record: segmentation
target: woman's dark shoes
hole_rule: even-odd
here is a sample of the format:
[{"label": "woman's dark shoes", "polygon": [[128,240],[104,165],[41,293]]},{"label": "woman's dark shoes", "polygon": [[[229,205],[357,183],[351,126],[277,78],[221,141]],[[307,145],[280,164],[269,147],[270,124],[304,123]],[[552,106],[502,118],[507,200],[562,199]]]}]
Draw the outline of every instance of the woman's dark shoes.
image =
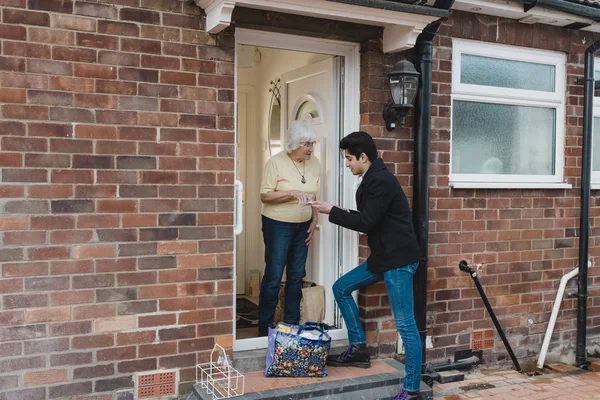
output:
[{"label": "woman's dark shoes", "polygon": [[350,366],[362,368],[368,368],[371,366],[370,361],[370,356],[368,348],[366,344],[359,344],[355,345],[350,345],[345,352],[339,355],[333,356],[328,357],[326,365],[335,367]]},{"label": "woman's dark shoes", "polygon": [[392,400],[420,400],[422,399],[421,395],[419,391],[407,391],[403,389],[403,390],[396,395]]}]

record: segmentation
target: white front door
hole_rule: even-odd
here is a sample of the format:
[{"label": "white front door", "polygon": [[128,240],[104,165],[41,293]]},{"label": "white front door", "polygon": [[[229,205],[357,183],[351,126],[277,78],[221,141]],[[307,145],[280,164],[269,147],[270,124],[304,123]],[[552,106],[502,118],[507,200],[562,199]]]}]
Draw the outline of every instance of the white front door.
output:
[{"label": "white front door", "polygon": [[[341,57],[334,57],[282,74],[282,125],[286,131],[292,121],[302,119],[308,119],[312,121],[317,137],[314,153],[321,163],[321,181],[319,199],[334,204],[339,204],[340,172],[340,158],[338,149],[338,138],[340,138],[340,107]],[[326,216],[320,216],[317,230],[309,251],[306,281],[313,282],[324,286],[326,291],[325,322],[334,327],[337,323],[339,318],[335,315],[334,300],[331,287],[339,275],[339,265],[338,254],[339,242],[338,227],[328,222]]]}]

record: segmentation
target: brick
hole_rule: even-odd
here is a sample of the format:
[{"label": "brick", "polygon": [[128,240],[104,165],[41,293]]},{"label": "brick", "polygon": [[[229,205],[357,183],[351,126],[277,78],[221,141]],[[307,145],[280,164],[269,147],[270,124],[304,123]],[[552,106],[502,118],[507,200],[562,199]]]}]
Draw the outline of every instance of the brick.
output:
[{"label": "brick", "polygon": [[159,216],[159,226],[192,226],[196,225],[196,214],[163,214]]},{"label": "brick", "polygon": [[[215,310],[203,310],[179,313],[178,324],[194,324],[207,322],[214,321]],[[181,341],[182,351],[183,347],[190,346],[188,341]],[[206,339],[200,339],[203,341]]]},{"label": "brick", "polygon": [[4,248],[0,250],[0,262],[3,261],[20,261],[24,259],[23,254],[23,249],[19,248],[15,249],[8,249]]},{"label": "brick", "polygon": [[177,126],[177,122],[178,116],[175,114],[157,113],[143,112],[139,112],[139,125],[162,126]]},{"label": "brick", "polygon": [[0,186],[0,198],[19,198],[24,196],[24,187],[20,186],[15,186],[4,185]]},{"label": "brick", "polygon": [[158,71],[154,70],[149,70],[133,68],[119,68],[119,79],[124,80],[148,82],[154,83],[158,83]]},{"label": "brick", "polygon": [[28,32],[29,38],[27,39],[31,42],[36,42],[52,44],[67,45],[75,45],[75,35],[73,32],[53,30],[41,28],[35,28],[29,27]]},{"label": "brick", "polygon": [[116,306],[113,304],[100,304],[96,305],[86,305],[74,307],[73,312],[73,319],[78,320],[84,319],[85,320],[90,319],[94,319],[112,317],[116,316]]},{"label": "brick", "polygon": [[174,143],[153,143],[143,142],[139,144],[139,155],[177,155],[177,145]]},{"label": "brick", "polygon": [[119,109],[129,110],[152,111],[158,111],[158,101],[157,99],[137,97],[130,97],[121,96],[119,99]]},{"label": "brick", "polygon": [[[44,262],[31,262],[27,263],[7,263],[2,266],[2,278],[12,277],[35,276],[48,275],[48,263]],[[23,233],[22,231],[17,233]]]},{"label": "brick", "polygon": [[155,54],[162,54],[161,42],[157,41],[141,39],[121,38],[121,51],[140,53]]},{"label": "brick", "polygon": [[24,59],[8,57],[0,57],[0,71],[12,71],[25,72],[25,61]]},{"label": "brick", "polygon": [[158,196],[158,191],[156,186],[140,185],[123,185],[119,187],[119,196],[125,198],[150,198]]},{"label": "brick", "polygon": [[75,197],[80,198],[107,198],[116,197],[117,191],[117,185],[77,185],[76,190]]},{"label": "brick", "polygon": [[49,82],[49,88],[55,90],[66,90],[70,91],[77,92],[89,93],[94,91],[94,81],[91,79],[77,78],[63,77],[59,77],[51,76]]},{"label": "brick", "polygon": [[0,159],[0,167],[19,167],[23,166],[23,164],[22,155],[17,153],[4,153],[2,159]]},{"label": "brick", "polygon": [[59,398],[78,395],[82,395],[92,393],[92,382],[90,381],[88,382],[83,382],[73,383],[62,385],[53,386],[49,387],[49,399]]},{"label": "brick", "polygon": [[[128,111],[106,111],[100,110],[96,112],[97,123],[106,124],[128,124],[133,125],[137,124],[137,113]],[[126,145],[126,143],[118,143],[119,147]]]},{"label": "brick", "polygon": [[29,400],[40,399],[45,398],[46,394],[46,390],[43,386],[38,388],[27,389],[12,391],[7,391],[3,393],[3,398],[9,400]]},{"label": "brick", "polygon": [[31,217],[30,229],[49,229],[47,230],[56,229],[70,229],[75,228],[75,218],[72,216],[42,216],[38,217]]},{"label": "brick", "polygon": [[185,254],[192,254],[197,252],[197,242],[163,242],[158,244],[158,254],[164,255]]},{"label": "brick", "polygon": [[139,95],[143,96],[154,97],[165,97],[176,98],[179,94],[177,86],[173,85],[157,85],[146,83],[139,83]]},{"label": "brick", "polygon": [[26,40],[26,30],[24,27],[11,25],[0,24],[0,39],[19,40]]},{"label": "brick", "polygon": [[[132,271],[136,269],[137,263],[136,259],[132,258],[129,259],[125,258],[118,258],[120,259],[106,260],[96,260],[96,272],[100,273],[105,272],[111,272]],[[123,256],[120,252],[118,256]],[[121,245],[120,248],[124,245]]]},{"label": "brick", "polygon": [[137,212],[138,203],[134,200],[105,200],[101,201],[98,201],[97,212],[114,212],[118,213],[125,212]]},{"label": "brick", "polygon": [[46,13],[35,12],[22,10],[8,9],[4,9],[2,13],[3,15],[3,23],[14,24],[30,25],[43,26],[49,26],[49,15]]},{"label": "brick", "polygon": [[115,253],[115,245],[97,245],[95,246],[77,246],[73,248],[73,258],[77,259],[84,258],[96,258],[114,257]]},{"label": "brick", "polygon": [[32,369],[43,368],[45,363],[45,356],[32,356],[30,357],[25,357],[9,359],[0,360],[0,373],[4,373],[28,369]]},{"label": "brick", "polygon": [[35,73],[51,75],[56,75],[73,76],[73,66],[71,63],[60,61],[43,60],[29,59],[27,62],[27,72],[31,73]]},{"label": "brick", "polygon": [[30,324],[25,326],[5,327],[0,330],[0,339],[3,341],[14,341],[40,338],[46,336],[46,330],[44,324],[34,325]]},{"label": "brick", "polygon": [[97,377],[112,376],[114,373],[114,368],[113,364],[107,364],[103,365],[96,365],[92,367],[82,367],[73,369],[73,379],[92,379]]},{"label": "brick", "polygon": [[78,122],[95,122],[95,118],[93,113],[91,110],[80,108],[81,109],[71,108],[51,107],[50,110],[49,116],[51,120],[61,121]]},{"label": "brick", "polygon": [[[25,320],[23,311],[5,311],[0,313],[0,322],[3,326],[7,327],[11,325],[23,325]],[[18,330],[21,328],[11,328],[1,331],[0,336],[5,337],[16,330]]]},{"label": "brick", "polygon": [[69,0],[27,0],[27,5],[29,9],[55,12],[59,13],[72,14],[73,10],[73,2]]},{"label": "brick", "polygon": [[192,101],[170,100],[161,100],[160,105],[160,110],[164,112],[169,112],[184,113],[191,114],[195,112],[195,103]]},{"label": "brick", "polygon": [[143,241],[173,240],[178,238],[178,232],[177,228],[149,228],[147,229],[140,229],[140,234],[139,240]]},{"label": "brick", "polygon": [[[29,126],[28,136],[58,137],[62,137],[65,138],[73,136],[73,126],[70,124],[37,123],[30,123]],[[49,105],[53,102],[56,104],[69,105],[72,101],[72,95],[64,96],[62,94],[54,92],[46,92],[48,93],[52,93],[51,98],[38,98],[39,102],[46,100]],[[29,91],[31,102],[32,91]],[[41,95],[45,97],[47,95],[43,94]]]},{"label": "brick", "polygon": [[69,277],[29,277],[25,279],[25,290],[38,291],[52,291],[68,289],[69,287]]},{"label": "brick", "polygon": [[163,54],[168,55],[191,58],[197,58],[197,53],[196,46],[192,45],[177,43],[164,43],[163,48]]},{"label": "brick", "polygon": [[99,335],[93,335],[82,337],[76,337],[72,338],[71,344],[73,349],[85,349],[94,348],[109,347],[114,345],[114,340],[112,334],[101,334]]},{"label": "brick", "polygon": [[12,121],[0,121],[0,135],[9,136],[25,136],[25,124],[20,122]]},{"label": "brick", "polygon": [[52,170],[51,173],[51,179],[52,183],[62,183],[89,184],[93,183],[93,171],[84,171],[62,170]]},{"label": "brick", "polygon": [[199,283],[190,283],[178,285],[178,296],[196,296],[200,295],[213,294],[215,291],[215,286],[213,282],[203,282]]},{"label": "brick", "polygon": [[179,238],[182,240],[196,240],[211,239],[216,238],[215,228],[211,226],[209,227],[187,228],[179,228]]},{"label": "brick", "polygon": [[177,342],[171,342],[169,343],[165,343],[146,345],[140,346],[139,355],[141,358],[146,357],[158,356],[167,355],[177,354]]},{"label": "brick", "polygon": [[121,156],[117,156],[117,169],[156,169],[156,158],[152,157],[143,157]]},{"label": "brick", "polygon": [[35,106],[13,105],[8,104],[2,106],[2,115],[6,118],[10,119],[31,120],[48,120],[48,107],[39,106]]},{"label": "brick", "polygon": [[196,272],[191,269],[177,269],[179,270],[163,271],[159,271],[159,283],[187,282],[191,281],[195,281],[196,276]]},{"label": "brick", "polygon": [[71,309],[68,305],[67,307],[59,307],[35,309],[30,309],[26,310],[25,315],[25,321],[28,323],[46,322],[55,321],[67,321],[71,319]]},{"label": "brick", "polygon": [[155,214],[137,214],[133,215],[123,215],[122,220],[123,227],[148,227],[157,226],[157,218]]},{"label": "brick", "polygon": [[157,171],[143,171],[142,174],[141,183],[148,184],[153,184],[151,183],[160,184],[174,184],[178,182],[178,176],[177,172]]},{"label": "brick", "polygon": [[165,41],[176,42],[180,41],[181,37],[181,33],[180,29],[163,27],[162,26],[142,25],[140,35],[142,38],[158,40]]},{"label": "brick", "polygon": [[116,37],[104,35],[89,34],[83,33],[78,33],[76,37],[77,45],[84,47],[97,48],[115,50],[119,50],[119,39]]},{"label": "brick", "polygon": [[[116,139],[116,127],[109,126],[93,125],[88,125],[78,124],[75,128],[75,137],[79,138],[98,139]],[[86,102],[85,98],[77,97],[76,95],[76,102],[78,98],[80,102]]]},{"label": "brick", "polygon": [[133,300],[137,299],[137,288],[120,288],[116,289],[102,289],[97,291],[97,302],[101,303],[104,302],[109,302]]},{"label": "brick", "polygon": [[21,343],[13,342],[11,343],[4,343],[0,344],[0,356],[4,358],[5,357],[16,356],[21,355],[22,351],[22,347]]},{"label": "brick", "polygon": [[4,204],[4,212],[8,214],[41,214],[48,213],[49,210],[47,202],[42,200],[18,200],[14,201],[9,201]]},{"label": "brick", "polygon": [[0,102],[5,103],[26,103],[26,94],[24,89],[1,88],[0,91]]},{"label": "brick", "polygon": [[48,149],[48,143],[46,139],[33,138],[15,137],[3,137],[1,143],[4,151],[10,151],[35,152],[46,152]]},{"label": "brick", "polygon": [[185,43],[200,45],[212,45],[216,44],[216,39],[214,35],[209,34],[203,30],[184,30],[182,33],[182,42]]},{"label": "brick", "polygon": [[177,267],[176,257],[172,256],[165,256],[161,257],[143,257],[138,260],[138,267],[140,270],[155,269],[168,269]]},{"label": "brick", "polygon": [[51,14],[51,21],[50,26],[53,28],[64,29],[78,31],[87,31],[92,32],[96,31],[96,20],[88,18],[79,17],[64,15]]},{"label": "brick", "polygon": [[201,351],[206,351],[212,349],[215,343],[215,338],[202,338],[200,339],[188,340],[184,340],[180,341],[179,350],[182,353],[189,353]]},{"label": "brick", "polygon": [[90,62],[92,63],[97,61],[97,52],[96,50],[81,48],[64,47],[58,46],[53,46],[52,51],[52,58],[55,60],[71,61],[80,62]]},{"label": "brick", "polygon": [[71,244],[88,243],[92,240],[93,232],[89,231],[78,230],[76,231],[52,231],[50,234],[50,243],[55,244]]},{"label": "brick", "polygon": [[117,281],[118,286],[134,286],[154,284],[157,283],[157,276],[155,272],[149,271],[144,272],[140,272],[122,273],[117,275]]},{"label": "brick", "polygon": [[73,168],[86,169],[110,169],[114,167],[114,161],[113,157],[107,156],[101,156],[79,155],[73,155]]},{"label": "brick", "polygon": [[192,127],[208,129],[212,129],[216,128],[216,117],[213,115],[190,115],[184,114],[179,117],[179,125],[183,127]]},{"label": "brick", "polygon": [[157,362],[156,358],[148,358],[146,359],[142,359],[131,361],[124,361],[118,363],[118,373],[129,373],[133,372],[153,370],[157,368]]},{"label": "brick", "polygon": [[133,229],[97,229],[96,231],[100,242],[130,242],[137,241],[137,230]]},{"label": "brick", "polygon": [[133,184],[137,183],[137,173],[133,171],[97,171],[97,183],[106,183],[129,184]]},{"label": "brick", "polygon": [[50,358],[50,366],[74,365],[88,364],[92,362],[92,352],[69,352],[71,353],[51,355]]},{"label": "brick", "polygon": [[85,16],[96,17],[103,19],[117,19],[118,15],[118,10],[116,5],[112,5],[98,4],[79,1],[75,3],[74,10],[74,14],[85,15]]},{"label": "brick", "polygon": [[18,230],[27,229],[27,217],[0,217],[0,231],[14,230]]},{"label": "brick", "polygon": [[4,295],[3,303],[4,309],[26,308],[35,307],[42,307],[48,305],[48,296],[45,294],[26,294],[20,295]]},{"label": "brick", "polygon": [[52,213],[87,213],[94,212],[94,202],[90,200],[52,200],[51,205]]},{"label": "brick", "polygon": [[[46,232],[42,231],[22,231],[20,232],[5,232],[3,239],[4,245],[29,245],[44,244],[46,241]],[[3,271],[5,271],[7,267],[6,263],[3,267]]]},{"label": "brick", "polygon": [[[76,274],[90,273],[94,272],[94,266],[92,260],[69,260],[65,261],[55,261],[51,263],[50,275]],[[58,236],[64,233],[61,231],[55,231],[51,232],[51,236],[56,233]],[[91,235],[91,231],[74,231],[77,232],[84,232]],[[71,230],[66,232],[72,232]]]},{"label": "brick", "polygon": [[171,26],[183,28],[197,30],[201,28],[200,16],[196,15],[174,14],[168,13],[163,13],[163,24],[166,26]]},{"label": "brick", "polygon": [[157,243],[133,243],[131,244],[119,244],[119,256],[128,256],[151,255],[157,255]]},{"label": "brick", "polygon": [[[150,286],[140,287],[139,290],[138,297],[141,299],[158,298],[156,299],[172,297],[177,297],[177,285],[160,285],[158,286],[154,285]],[[141,318],[139,322],[141,328],[142,324]],[[152,318],[151,316],[146,318]]]},{"label": "brick", "polygon": [[157,310],[157,300],[144,300],[146,301],[130,302],[126,302],[118,304],[118,309],[117,313],[120,315],[136,315],[146,313],[155,313]]},{"label": "brick", "polygon": [[[134,382],[131,376],[121,377],[110,379],[101,380],[97,380],[95,384],[95,392],[114,392],[119,389],[130,388],[134,386]],[[123,397],[120,395],[118,393],[116,399],[127,399],[127,397]],[[116,392],[125,394],[129,392]]]},{"label": "brick", "polygon": [[100,51],[98,55],[98,60],[100,64],[104,64],[122,66],[131,66],[136,67],[140,66],[140,55],[138,54],[127,53],[108,51]]},{"label": "brick", "polygon": [[26,355],[35,354],[45,354],[57,352],[66,351],[69,349],[69,338],[52,338],[54,339],[33,340],[29,340],[24,343],[24,352]]},{"label": "brick", "polygon": [[[75,64],[74,69],[74,75],[76,76],[88,78],[111,79],[117,79],[117,68],[113,66],[108,66],[85,64]],[[82,60],[81,61],[93,62],[96,60]]]},{"label": "brick", "polygon": [[118,346],[131,345],[135,345],[147,343],[151,343],[155,342],[156,334],[155,330],[147,330],[149,331],[127,332],[122,332],[118,333],[116,341]]},{"label": "brick", "polygon": [[117,22],[109,21],[98,21],[98,33],[105,33],[111,35],[128,36],[132,36],[136,37],[139,36],[139,29],[137,25],[132,23]]},{"label": "brick", "polygon": [[186,85],[191,86],[195,86],[196,82],[196,75],[193,73],[178,72],[170,71],[166,71],[162,70],[160,77],[160,83],[163,84]]},{"label": "brick", "polygon": [[[56,323],[50,325],[50,332],[51,336],[66,336],[87,334],[91,332],[91,321],[79,321],[77,322]],[[74,365],[70,363],[72,362],[67,362],[66,365]],[[59,365],[52,363],[52,357],[51,360],[51,365]],[[89,360],[85,363],[91,362],[91,356]],[[77,352],[72,356],[77,357]],[[67,361],[69,357],[65,357]]]}]

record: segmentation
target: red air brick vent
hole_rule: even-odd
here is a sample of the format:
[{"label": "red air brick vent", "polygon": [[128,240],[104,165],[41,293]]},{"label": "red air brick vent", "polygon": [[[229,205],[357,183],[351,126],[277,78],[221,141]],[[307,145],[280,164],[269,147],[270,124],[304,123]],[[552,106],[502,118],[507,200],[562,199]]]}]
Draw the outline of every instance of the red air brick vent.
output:
[{"label": "red air brick vent", "polygon": [[143,399],[177,394],[177,376],[176,371],[169,371],[167,372],[158,372],[150,374],[138,375],[136,384],[137,384],[137,399]]},{"label": "red air brick vent", "polygon": [[471,346],[473,350],[485,349],[494,348],[494,330],[483,330],[481,331],[473,331],[472,336]]}]

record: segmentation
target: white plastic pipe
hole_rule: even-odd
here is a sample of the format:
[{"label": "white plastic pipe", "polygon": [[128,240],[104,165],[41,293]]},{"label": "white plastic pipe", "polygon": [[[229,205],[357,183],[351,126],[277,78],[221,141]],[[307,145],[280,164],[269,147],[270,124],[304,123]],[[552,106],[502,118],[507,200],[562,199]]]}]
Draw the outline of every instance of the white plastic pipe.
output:
[{"label": "white plastic pipe", "polygon": [[[537,369],[543,369],[544,363],[547,353],[553,331],[564,293],[566,286],[567,282],[572,278],[578,275],[578,268],[576,268],[564,275],[561,279],[551,315],[546,332],[537,364]],[[591,265],[591,262],[588,262],[588,269]]]},{"label": "white plastic pipe", "polygon": [[234,235],[238,235],[242,232],[243,228],[243,183],[237,179],[235,182],[235,192],[234,196],[236,201],[235,208],[234,234]]}]

